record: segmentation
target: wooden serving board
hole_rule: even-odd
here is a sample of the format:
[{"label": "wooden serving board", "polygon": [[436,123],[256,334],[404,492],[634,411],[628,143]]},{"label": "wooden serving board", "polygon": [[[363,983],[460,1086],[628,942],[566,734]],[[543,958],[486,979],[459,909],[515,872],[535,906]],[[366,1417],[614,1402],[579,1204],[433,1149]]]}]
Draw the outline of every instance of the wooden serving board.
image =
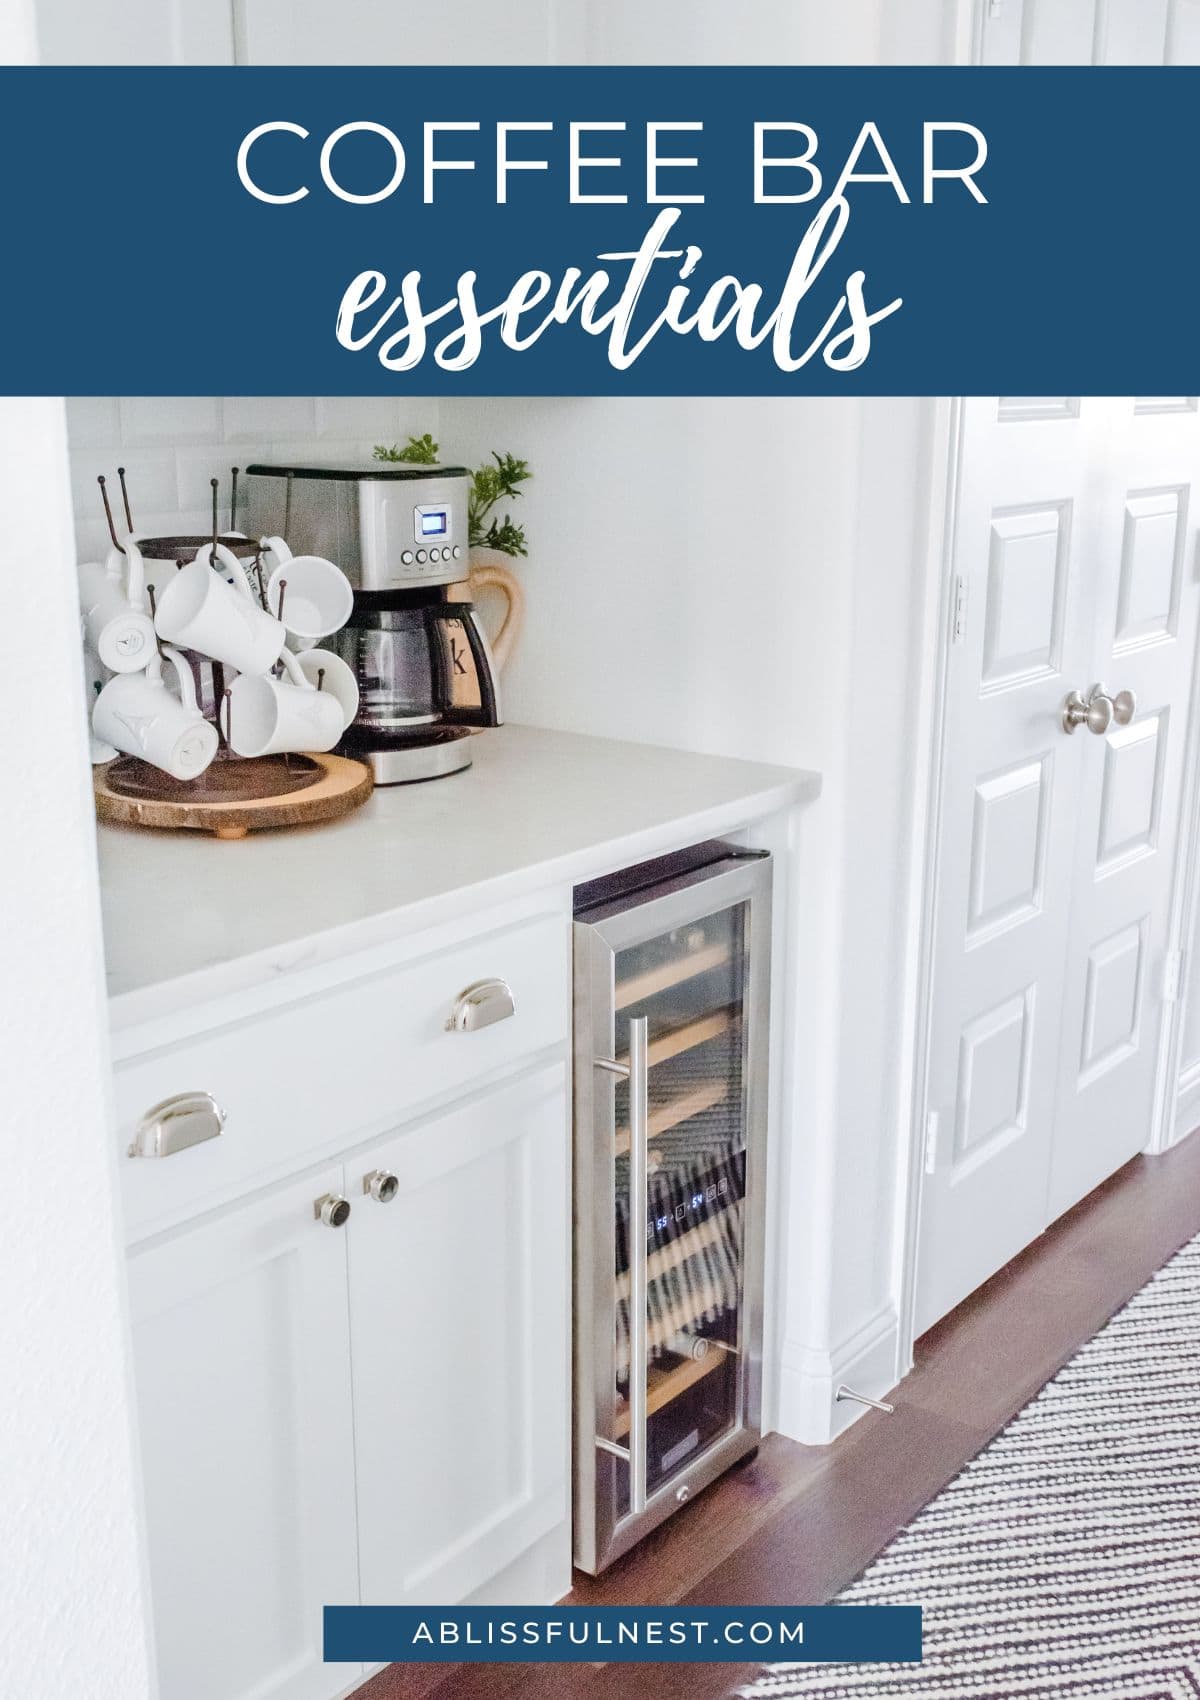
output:
[{"label": "wooden serving board", "polygon": [[[205,798],[202,794],[167,797],[129,796],[117,787],[123,766],[126,772],[133,758],[123,757],[94,769],[94,792],[98,818],[103,821],[164,829],[187,829],[208,831],[223,839],[243,838],[250,831],[320,823],[346,815],[365,801],[374,787],[371,772],[364,764],[332,754],[315,754],[306,758],[321,770],[311,784],[276,795]],[[253,767],[252,761],[239,764],[243,771]]]}]

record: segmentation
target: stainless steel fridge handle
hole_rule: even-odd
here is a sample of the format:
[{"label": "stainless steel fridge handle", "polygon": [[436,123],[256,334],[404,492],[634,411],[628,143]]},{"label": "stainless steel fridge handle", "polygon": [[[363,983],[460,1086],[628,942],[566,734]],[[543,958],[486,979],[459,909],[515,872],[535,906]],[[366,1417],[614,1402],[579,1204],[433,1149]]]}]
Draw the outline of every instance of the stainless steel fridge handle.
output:
[{"label": "stainless steel fridge handle", "polygon": [[[622,1079],[630,1078],[630,1066],[612,1058],[593,1058],[593,1066],[603,1071]],[[597,1448],[627,1463],[631,1462],[630,1449],[608,1438],[595,1435],[595,1444]]]},{"label": "stainless steel fridge handle", "polygon": [[648,1017],[637,1017],[629,1021],[630,1191],[630,1333],[631,1355],[630,1378],[630,1433],[631,1511],[635,1514],[645,1511],[647,1499],[647,1378],[648,1360],[647,1297],[648,1271],[647,1224],[649,1211],[648,1192]]},{"label": "stainless steel fridge handle", "polygon": [[649,1212],[648,1189],[648,1017],[629,1020],[629,1064],[606,1058],[593,1058],[596,1067],[629,1081],[630,1136],[630,1187],[629,1244],[630,1282],[630,1420],[628,1449],[602,1437],[596,1437],[597,1447],[630,1463],[630,1513],[637,1515],[647,1508],[647,1376],[648,1354],[647,1311],[648,1257],[646,1228]]}]

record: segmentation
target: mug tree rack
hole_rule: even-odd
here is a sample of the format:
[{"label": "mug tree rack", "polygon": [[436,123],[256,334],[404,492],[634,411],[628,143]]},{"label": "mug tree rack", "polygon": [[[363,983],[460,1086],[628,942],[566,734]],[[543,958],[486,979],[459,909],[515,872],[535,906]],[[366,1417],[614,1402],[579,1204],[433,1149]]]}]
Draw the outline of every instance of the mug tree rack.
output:
[{"label": "mug tree rack", "polygon": [[[183,652],[194,672],[205,665],[212,669],[211,716],[221,741],[218,755],[197,779],[183,781],[136,757],[123,755],[94,768],[94,792],[98,818],[112,823],[169,829],[206,830],[223,839],[240,839],[253,830],[319,823],[344,816],[365,801],[373,789],[372,774],[363,763],[335,754],[275,754],[253,757],[236,757],[229,744],[230,697],[221,663],[188,651]],[[256,578],[260,605],[267,606],[259,544],[236,533],[237,467],[233,468],[229,530],[222,534],[218,524],[218,479],[212,479],[212,526],[210,534],[137,538],[137,549],[144,560],[186,566],[207,546],[214,552],[222,546],[237,555],[255,554],[250,571]],[[104,475],[98,478],[110,538],[118,552],[126,553],[116,531]],[[124,466],[117,471],[129,535],[134,532]],[[155,613],[153,586],[147,586],[151,616]],[[282,612],[285,582],[281,584],[277,618]],[[211,693],[198,691],[199,700],[206,701]]]}]

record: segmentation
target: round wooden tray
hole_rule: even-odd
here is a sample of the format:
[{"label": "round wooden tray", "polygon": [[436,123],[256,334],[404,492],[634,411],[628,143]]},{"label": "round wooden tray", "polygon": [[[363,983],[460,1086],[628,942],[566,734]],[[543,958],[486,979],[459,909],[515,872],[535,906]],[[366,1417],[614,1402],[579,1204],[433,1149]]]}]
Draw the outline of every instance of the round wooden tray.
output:
[{"label": "round wooden tray", "polygon": [[293,758],[289,768],[279,757],[214,764],[207,775],[185,786],[132,757],[122,757],[94,769],[94,793],[99,820],[164,829],[206,830],[223,839],[243,838],[249,831],[312,824],[341,817],[363,803],[373,790],[372,772],[362,763],[326,753]]}]

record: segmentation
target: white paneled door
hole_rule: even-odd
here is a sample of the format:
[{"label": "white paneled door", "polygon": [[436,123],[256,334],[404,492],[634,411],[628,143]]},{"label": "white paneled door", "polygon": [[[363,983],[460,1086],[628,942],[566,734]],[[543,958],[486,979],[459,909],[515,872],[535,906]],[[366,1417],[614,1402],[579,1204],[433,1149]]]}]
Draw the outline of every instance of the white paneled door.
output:
[{"label": "white paneled door", "polygon": [[[919,1245],[916,1327],[923,1331],[1145,1144],[1150,1136],[1167,980],[1168,929],[1200,594],[1196,584],[1194,487],[1200,468],[1200,418],[1192,397],[1131,400],[994,398],[964,403],[946,700],[928,1104],[930,1114]],[[1072,699],[1074,731],[1063,718]]]}]

